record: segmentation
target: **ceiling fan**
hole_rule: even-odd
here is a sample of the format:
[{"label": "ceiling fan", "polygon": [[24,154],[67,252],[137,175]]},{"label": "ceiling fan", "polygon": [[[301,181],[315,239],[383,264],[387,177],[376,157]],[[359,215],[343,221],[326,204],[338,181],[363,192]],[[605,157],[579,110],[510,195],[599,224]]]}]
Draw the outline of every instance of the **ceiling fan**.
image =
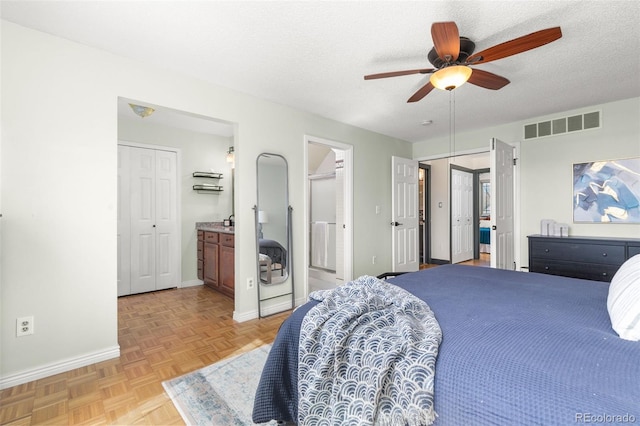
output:
[{"label": "ceiling fan", "polygon": [[507,78],[469,66],[483,64],[527,51],[545,45],[562,37],[561,27],[555,27],[542,30],[504,42],[474,54],[475,43],[468,38],[459,36],[458,26],[453,22],[437,22],[432,24],[431,33],[434,45],[428,55],[428,60],[435,68],[429,68],[389,72],[367,75],[363,78],[367,80],[415,74],[431,74],[430,81],[410,97],[407,102],[415,102],[421,100],[435,88],[446,90],[452,90],[467,82],[487,89],[498,90],[511,82]]}]

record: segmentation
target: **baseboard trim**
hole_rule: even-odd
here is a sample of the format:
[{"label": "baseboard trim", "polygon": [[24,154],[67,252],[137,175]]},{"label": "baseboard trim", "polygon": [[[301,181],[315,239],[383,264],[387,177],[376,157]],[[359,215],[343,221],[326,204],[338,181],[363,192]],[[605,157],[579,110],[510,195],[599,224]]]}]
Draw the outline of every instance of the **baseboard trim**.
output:
[{"label": "baseboard trim", "polygon": [[[275,314],[292,309],[291,308],[291,302],[281,302],[276,304],[271,305],[262,309],[263,317]],[[246,312],[240,313],[234,311],[233,315],[233,319],[238,322],[243,322],[254,319],[258,318],[258,310],[257,309]],[[295,300],[295,306],[299,306],[305,302],[305,298],[300,298]]]},{"label": "baseboard trim", "polygon": [[78,357],[72,358],[42,366],[29,370],[7,375],[0,378],[0,389],[4,389],[47,377],[89,365],[115,358],[120,357],[120,346],[115,346],[101,351],[85,354]]},{"label": "baseboard trim", "polygon": [[204,284],[204,282],[198,279],[195,280],[183,281],[180,286],[180,288],[184,288],[188,287],[199,286]]}]

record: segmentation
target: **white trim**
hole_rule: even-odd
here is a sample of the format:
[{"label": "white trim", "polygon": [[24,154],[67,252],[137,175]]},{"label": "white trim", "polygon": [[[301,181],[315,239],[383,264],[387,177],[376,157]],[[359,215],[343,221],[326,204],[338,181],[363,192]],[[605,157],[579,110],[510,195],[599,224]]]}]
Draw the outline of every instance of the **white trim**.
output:
[{"label": "white trim", "polygon": [[521,161],[520,157],[521,145],[521,141],[517,141],[510,143],[514,148],[514,158],[516,161],[514,168],[514,245],[514,254],[515,270],[521,270],[522,265],[521,254],[521,246],[520,242],[521,234],[521,208],[520,173]]},{"label": "white trim", "polygon": [[144,143],[134,142],[123,140],[118,140],[118,145],[122,145],[146,149],[160,150],[172,152],[176,152],[176,153],[180,152],[180,148],[163,145],[148,144]]},{"label": "white trim", "polygon": [[[291,310],[291,301],[285,301],[272,305],[262,308],[263,317]],[[239,313],[236,311],[233,312],[233,320],[237,322],[243,322],[259,318],[258,317],[258,311],[259,310],[255,309],[250,311]],[[295,306],[299,306],[303,304],[307,301],[306,297],[300,297],[295,300]]]},{"label": "white trim", "polygon": [[0,389],[4,389],[47,377],[100,362],[120,357],[120,346],[115,346],[101,351],[85,354],[78,357],[70,358],[62,361],[41,366],[36,368],[5,376],[0,379]]},{"label": "white trim", "polygon": [[192,287],[197,286],[203,285],[205,283],[201,280],[197,279],[193,280],[184,281],[180,284],[180,288]]},{"label": "white trim", "polygon": [[303,284],[303,301],[307,300],[309,282],[307,260],[306,256],[310,249],[309,232],[309,224],[307,219],[309,215],[308,154],[308,143],[314,143],[321,144],[344,151],[344,197],[345,201],[344,206],[345,235],[346,235],[344,250],[345,255],[344,262],[344,283],[353,280],[353,249],[354,245],[353,222],[353,213],[354,209],[353,202],[353,145],[310,135],[305,135],[303,151],[304,153],[303,163],[305,180],[303,191],[304,207],[303,211],[304,223],[304,231],[303,238],[304,242],[305,264],[305,269]]},{"label": "white trim", "polygon": [[476,154],[489,153],[489,149],[485,147],[475,148],[463,151],[456,151],[454,156],[450,152],[445,153],[435,154],[428,156],[417,158],[413,158],[419,162],[448,158],[453,158],[468,155]]}]

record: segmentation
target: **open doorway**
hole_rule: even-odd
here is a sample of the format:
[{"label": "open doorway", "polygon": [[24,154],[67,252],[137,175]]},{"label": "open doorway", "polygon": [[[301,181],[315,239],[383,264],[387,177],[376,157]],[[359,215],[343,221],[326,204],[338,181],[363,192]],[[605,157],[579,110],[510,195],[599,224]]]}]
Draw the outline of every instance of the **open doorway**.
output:
[{"label": "open doorway", "polygon": [[[470,228],[473,255],[461,263],[483,266],[490,266],[490,242],[484,248],[484,253],[480,248],[480,237],[482,225],[480,207],[480,175],[486,184],[490,184],[483,173],[489,170],[490,162],[489,152],[483,152],[451,157],[443,157],[420,161],[420,169],[425,168],[425,189],[420,191],[419,206],[424,204],[424,216],[425,222],[424,227],[425,231],[420,242],[420,252],[428,254],[428,258],[422,254],[420,268],[426,268],[430,266],[444,264],[452,262],[452,196],[451,192],[452,180],[452,169],[462,169],[470,172],[470,176],[473,176],[472,201],[466,204],[469,211],[462,216],[470,218],[471,224]],[[420,185],[424,184],[419,180]]]},{"label": "open doorway", "polygon": [[352,146],[319,138],[307,137],[305,151],[307,175],[306,196],[306,233],[307,279],[306,292],[318,290],[334,288],[352,279],[352,201]]},{"label": "open doorway", "polygon": [[[149,271],[158,271],[156,275],[166,275],[162,262],[171,261],[173,273],[170,282],[160,285],[144,287],[143,291],[165,288],[194,286],[203,284],[198,267],[198,244],[196,223],[221,223],[233,214],[234,187],[232,154],[235,141],[235,125],[228,122],[131,99],[118,98],[118,144],[144,152],[148,151],[177,153],[175,160],[175,185],[165,191],[174,202],[171,214],[167,213],[166,203],[153,199],[154,190],[147,191],[150,195],[143,200],[150,205],[157,204],[158,220],[170,215],[177,229],[170,235],[161,230],[157,220],[147,221],[148,230],[143,229],[144,237],[135,239],[145,241],[144,247],[137,248],[138,255],[134,253],[132,257],[146,260],[144,266]],[[127,290],[126,277],[141,269],[127,267],[128,250],[122,245],[123,239],[118,235],[118,277],[119,285],[118,296],[139,292]],[[118,233],[127,228],[130,218],[123,217],[121,209],[126,203],[118,202]],[[141,115],[129,104],[153,108],[150,115]],[[147,179],[145,185],[152,187],[165,188],[167,179],[163,178],[155,184]],[[194,172],[200,172],[204,175],[219,175],[215,180],[194,176]],[[196,186],[217,189],[208,191],[196,190]],[[160,161],[158,168],[165,168],[166,161]],[[120,197],[122,181],[118,179],[119,185],[118,192]],[[124,158],[119,151],[119,167]],[[171,251],[166,250],[170,245]]]}]

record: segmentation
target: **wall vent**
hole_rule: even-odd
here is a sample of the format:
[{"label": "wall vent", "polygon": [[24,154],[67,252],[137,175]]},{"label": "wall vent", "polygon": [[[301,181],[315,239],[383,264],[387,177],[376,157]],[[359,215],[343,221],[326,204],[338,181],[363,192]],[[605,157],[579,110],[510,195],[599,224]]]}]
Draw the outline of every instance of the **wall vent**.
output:
[{"label": "wall vent", "polygon": [[599,128],[601,127],[601,111],[595,111],[583,114],[570,116],[534,123],[524,125],[524,140],[551,136],[568,133]]}]

